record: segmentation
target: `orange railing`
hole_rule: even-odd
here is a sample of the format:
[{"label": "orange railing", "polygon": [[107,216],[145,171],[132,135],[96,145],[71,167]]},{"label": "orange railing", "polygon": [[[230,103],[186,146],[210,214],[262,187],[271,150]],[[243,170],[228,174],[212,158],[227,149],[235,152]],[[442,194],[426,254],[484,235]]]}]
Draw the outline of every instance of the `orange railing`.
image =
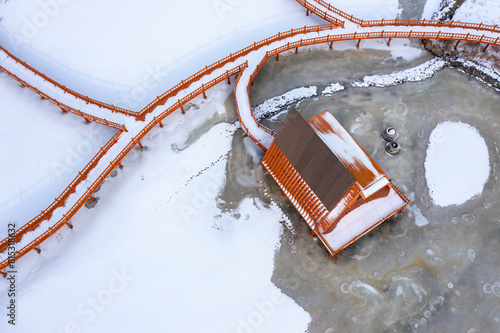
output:
[{"label": "orange railing", "polygon": [[[196,82],[201,78],[226,65],[255,50],[279,40],[299,34],[329,30],[337,27],[336,23],[320,25],[296,29],[292,29],[283,33],[278,34],[254,44],[224,58],[206,67],[175,86],[159,96],[140,111],[137,112],[121,108],[101,102],[78,93],[58,83],[54,80],[30,66],[9,52],[0,45],[1,50],[14,60],[37,75],[50,82],[67,93],[86,102],[88,104],[93,104],[103,108],[107,108],[113,112],[121,113],[126,115],[135,117],[139,120],[144,120],[145,115],[151,112],[157,107],[165,103],[165,101],[174,96],[180,91],[188,88],[191,84]],[[94,120],[90,115],[86,115],[85,119]],[[34,88],[33,91],[42,95],[38,89]],[[209,88],[202,86],[203,91]],[[73,113],[80,115],[75,109]],[[47,95],[43,94],[44,99]]]},{"label": "orange railing", "polygon": [[60,107],[63,111],[68,112],[68,111],[82,117],[87,121],[93,121],[97,123],[123,131],[127,131],[124,125],[109,121],[103,118],[97,117],[78,110],[59,102],[54,98],[44,93],[38,89],[32,86],[15,75],[0,65],[0,70],[4,72],[11,77],[17,81],[22,85],[28,88],[39,95],[43,98]]},{"label": "orange railing", "polygon": [[[59,221],[16,253],[16,260],[32,250],[52,235],[70,220],[102,183],[109,174],[141,139],[153,128],[169,115],[189,101],[203,93],[210,88],[248,67],[248,61],[228,70],[195,90],[169,107],[158,116],[153,118],[122,150],[87,189],[86,191]],[[321,37],[303,39],[283,45],[267,52],[252,74],[248,84],[251,83],[268,58],[276,56],[285,51],[310,45],[340,41],[386,38],[398,38],[439,39],[454,40],[484,43],[500,46],[498,39],[468,34],[461,34],[434,32],[372,32],[329,35]],[[334,25],[322,25],[299,29],[295,29],[283,34],[279,34],[248,47],[204,69],[178,85],[151,103],[145,109],[153,109],[158,105],[166,103],[168,96],[173,97],[177,87],[186,87],[204,77],[200,73],[210,74],[214,69],[219,68],[228,63],[230,58],[233,62],[237,53],[240,57],[258,48],[276,41],[285,39],[297,34],[332,29]],[[71,193],[75,193],[77,187],[117,141],[123,132],[121,130],[109,141],[56,200],[43,212],[18,230],[16,242],[20,241],[25,234],[35,229],[42,221],[50,218],[54,210],[65,205],[65,201]],[[8,258],[0,263],[0,271],[8,267]],[[0,244],[0,248],[4,248],[9,239],[4,239]],[[260,146],[260,142],[249,132],[251,138]],[[240,123],[242,127],[247,129],[244,123]],[[265,129],[271,134],[271,130]]]},{"label": "orange railing", "polygon": [[7,50],[4,47],[0,46],[0,50],[4,52],[11,58],[35,74],[41,77],[45,80],[69,94],[84,101],[88,104],[96,105],[102,108],[106,108],[114,112],[122,113],[128,115],[135,115],[132,111],[102,102],[76,92],[59,83],[40,72],[15,56]]},{"label": "orange railing", "polygon": [[[20,228],[16,230],[16,243],[20,241],[25,234],[36,229],[43,221],[51,218],[54,211],[59,208],[64,206],[66,201],[70,195],[76,191],[76,187],[82,183],[86,178],[89,172],[98,164],[101,159],[118,140],[123,131],[119,131],[108,141],[82,170],[78,174],[75,178],[52,204],[38,215]],[[9,244],[7,239],[3,239],[0,243],[0,252],[5,251]],[[53,232],[58,230],[59,228]]]},{"label": "orange railing", "polygon": [[298,4],[299,3],[308,10],[307,14],[308,14],[310,10],[311,12],[323,19],[339,26],[343,28],[345,23],[344,21],[338,19],[333,16],[332,16],[325,11],[322,11],[318,8],[309,3],[307,0],[297,0]]},{"label": "orange railing", "polygon": [[[254,136],[242,120],[240,113],[240,107],[238,101],[236,90],[240,82],[241,76],[238,76],[235,86],[235,96],[236,104],[238,111],[238,118],[242,129],[248,137],[250,137],[263,151],[267,151],[267,147],[262,144],[259,139]],[[249,94],[249,89],[258,72],[259,72],[269,57],[270,57],[266,51],[266,55],[259,63],[254,71],[251,75],[246,87],[247,94]],[[275,137],[276,135],[272,130],[268,128],[263,125],[256,119],[252,111],[251,113],[252,117],[257,126],[265,131],[272,136]],[[251,105],[249,105],[250,109],[251,111]]]},{"label": "orange railing", "polygon": [[194,74],[190,77],[166,92],[153,101],[140,111],[137,116],[139,119],[143,119],[146,114],[152,112],[156,107],[182,90],[187,88],[193,83],[198,81],[202,77],[209,74],[215,70],[220,68],[246,55],[251,52],[259,49],[264,46],[268,45],[277,41],[285,39],[299,34],[303,34],[313,32],[318,32],[328,30],[332,30],[338,26],[334,24],[327,24],[325,25],[320,25],[296,29],[292,29],[283,33],[279,33],[273,36],[251,45],[218,61]]},{"label": "orange railing", "polygon": [[[458,28],[488,31],[498,33],[500,33],[500,27],[496,26],[488,25],[481,23],[471,23],[451,21],[425,20],[402,20],[398,19],[388,20],[383,19],[381,20],[367,20],[367,21],[359,19],[342,11],[323,0],[313,0],[326,8],[330,11],[335,13],[363,27],[388,26],[426,26],[437,27]],[[308,0],[298,0],[296,1],[309,10],[314,12],[318,16],[330,22],[335,23],[339,20],[329,15],[324,15],[327,13],[318,8],[309,4]]]}]

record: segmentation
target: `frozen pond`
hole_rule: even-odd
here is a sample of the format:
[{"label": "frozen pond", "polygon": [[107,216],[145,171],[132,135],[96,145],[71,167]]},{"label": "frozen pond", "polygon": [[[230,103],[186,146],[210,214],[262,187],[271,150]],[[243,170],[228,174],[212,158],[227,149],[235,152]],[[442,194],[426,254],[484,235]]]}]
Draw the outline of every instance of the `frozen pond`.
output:
[{"label": "frozen pond", "polygon": [[[300,86],[317,85],[320,93],[330,82],[340,82],[347,88],[329,97],[322,96],[303,101],[298,108],[306,119],[328,108],[393,180],[412,200],[411,205],[394,219],[385,223],[345,251],[337,261],[328,258],[326,251],[310,233],[307,225],[286,198],[282,197],[279,189],[270,176],[262,172],[258,159],[262,154],[240,131],[235,134],[232,153],[228,163],[226,187],[218,199],[221,209],[230,210],[246,196],[258,197],[265,202],[276,201],[290,218],[291,223],[286,223],[281,246],[276,255],[273,282],[312,315],[310,333],[411,331],[420,332],[455,331],[474,332],[497,331],[500,325],[500,281],[499,266],[500,204],[498,198],[498,140],[500,136],[499,94],[481,83],[455,70],[445,69],[425,81],[384,88],[352,88],[349,83],[366,75],[381,74],[412,67],[430,58],[427,54],[410,62],[392,59],[387,52],[371,50],[349,51],[315,51],[268,61],[251,90],[252,102],[256,104]],[[474,126],[485,140],[488,148],[492,170],[481,196],[460,206],[438,207],[431,203],[424,175],[424,163],[429,136],[437,124],[446,120],[459,121]],[[401,133],[398,141],[403,148],[397,156],[390,156],[385,152],[381,132],[387,126],[395,127]],[[285,117],[283,113],[262,122],[277,131]],[[234,108],[234,103],[228,100],[225,107]]]}]

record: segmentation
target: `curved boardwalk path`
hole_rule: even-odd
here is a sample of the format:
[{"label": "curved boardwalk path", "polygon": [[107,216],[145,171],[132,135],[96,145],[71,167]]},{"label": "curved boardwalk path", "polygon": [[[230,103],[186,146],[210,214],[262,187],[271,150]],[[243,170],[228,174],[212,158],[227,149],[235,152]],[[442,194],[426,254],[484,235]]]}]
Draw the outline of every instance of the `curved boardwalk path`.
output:
[{"label": "curved boardwalk path", "polygon": [[[200,95],[206,96],[207,90],[221,82],[229,82],[232,76],[239,73],[235,87],[235,95],[240,123],[243,130],[261,149],[267,150],[275,135],[271,130],[261,125],[253,115],[248,92],[249,87],[268,58],[274,57],[278,60],[282,52],[298,52],[299,48],[324,43],[332,47],[335,41],[353,41],[359,46],[362,39],[387,39],[389,45],[392,38],[435,39],[466,41],[499,46],[499,28],[480,24],[422,20],[418,21],[398,20],[363,21],[341,11],[324,1],[296,0],[305,8],[330,22],[329,24],[293,29],[253,44],[201,70],[161,95],[139,111],[131,111],[101,102],[75,92],[49,78],[16,57],[0,46],[0,69],[19,82],[66,111],[72,112],[87,119],[119,130],[100,150],[54,202],[37,216],[17,230],[15,237],[6,238],[0,242],[0,273],[9,266],[7,249],[11,244],[16,246],[16,260],[33,250],[40,252],[38,246],[64,226],[72,227],[70,220],[116,167],[121,167],[121,160],[137,145],[141,146],[140,140],[157,125],[163,126],[162,121],[170,114],[179,110],[184,113],[183,105]],[[373,30],[383,25],[384,31]]]}]

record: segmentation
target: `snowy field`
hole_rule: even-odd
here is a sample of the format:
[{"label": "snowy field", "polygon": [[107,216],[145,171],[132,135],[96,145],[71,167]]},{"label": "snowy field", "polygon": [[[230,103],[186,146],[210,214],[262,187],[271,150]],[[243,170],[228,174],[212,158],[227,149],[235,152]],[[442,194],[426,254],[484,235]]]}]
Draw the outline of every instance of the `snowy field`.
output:
[{"label": "snowy field", "polygon": [[[163,129],[156,128],[142,141],[147,149],[133,151],[123,160],[124,167],[97,192],[98,203],[94,209],[83,208],[73,219],[74,230],[63,229],[41,246],[42,254],[30,253],[19,262],[17,331],[1,319],[0,332],[111,332],[274,332],[297,333],[306,332],[311,321],[310,309],[300,306],[271,282],[284,230],[282,224],[290,223],[281,206],[249,196],[241,201],[236,209],[223,209],[226,203],[216,199],[227,182],[227,164],[234,152],[234,143],[240,134],[232,105],[234,86],[223,83],[211,90],[207,101],[200,98],[191,103],[185,117],[177,112],[168,118]],[[133,108],[142,107],[158,94],[207,65],[256,41],[285,30],[324,22],[313,15],[306,17],[303,8],[292,0],[255,1],[195,0],[187,2],[117,1],[10,0],[0,3],[0,38],[22,59],[78,91],[99,99]],[[115,131],[93,124],[85,125],[82,119],[70,114],[65,115],[6,76],[0,74],[0,100],[2,152],[0,205],[20,193],[23,203],[3,213],[0,209],[1,228],[5,218],[24,222],[46,207]],[[387,86],[402,82],[423,80],[442,68],[440,61],[432,61],[415,68],[385,76],[368,75],[348,85],[333,83],[322,91],[325,96],[356,87]],[[339,0],[331,3],[364,19],[393,18],[400,14],[398,1]],[[256,110],[261,117],[276,114],[285,106],[298,103],[304,98],[315,98],[321,90],[312,86],[293,90],[261,104]],[[437,205],[460,204],[479,195],[490,172],[488,152],[481,149],[470,170],[481,169],[481,177],[472,180],[473,191],[452,202],[435,201]],[[391,61],[412,60],[422,55],[422,50],[398,41],[389,49],[383,42],[367,41],[364,46],[393,52]],[[466,126],[456,131],[446,127],[455,153],[460,150],[460,139],[468,135],[480,145],[481,135]],[[251,169],[260,169],[259,154],[252,143],[244,145]],[[8,283],[0,278],[0,316],[5,319]],[[442,191],[441,197],[451,198],[448,184],[429,181],[435,193]],[[359,287],[365,285],[358,281],[342,289],[343,294],[359,295]],[[419,228],[429,223],[416,206],[411,207]],[[448,149],[442,142],[430,141],[429,150]],[[437,2],[429,0],[426,11],[432,14]],[[23,198],[22,193],[34,186],[35,194]],[[355,49],[353,45],[341,44],[339,50]],[[436,171],[438,166],[429,162],[428,171]],[[47,176],[51,183],[38,187]],[[383,321],[393,322],[389,312]]]}]

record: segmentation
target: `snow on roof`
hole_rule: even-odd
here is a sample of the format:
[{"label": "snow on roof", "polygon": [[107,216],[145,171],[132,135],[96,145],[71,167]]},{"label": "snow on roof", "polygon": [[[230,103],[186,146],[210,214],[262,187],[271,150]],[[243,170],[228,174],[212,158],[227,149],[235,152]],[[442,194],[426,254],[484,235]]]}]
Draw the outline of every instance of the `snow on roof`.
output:
[{"label": "snow on roof", "polygon": [[350,242],[371,229],[406,204],[393,188],[391,189],[387,197],[371,201],[360,206],[343,217],[339,222],[333,232],[322,235],[332,248],[335,251],[339,250]]},{"label": "snow on roof", "polygon": [[316,133],[344,165],[354,176],[364,190],[369,190],[369,195],[387,184],[388,182],[386,175],[381,169],[332,115],[326,110],[321,113],[309,119],[308,122]]}]

